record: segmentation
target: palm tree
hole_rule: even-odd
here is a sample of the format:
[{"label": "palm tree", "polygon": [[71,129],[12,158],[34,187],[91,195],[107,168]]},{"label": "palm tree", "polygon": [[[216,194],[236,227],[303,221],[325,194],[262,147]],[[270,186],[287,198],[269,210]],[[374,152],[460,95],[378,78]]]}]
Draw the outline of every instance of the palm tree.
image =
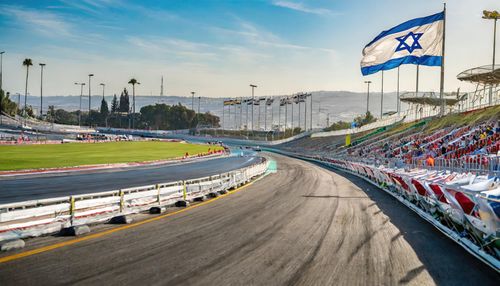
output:
[{"label": "palm tree", "polygon": [[134,124],[135,110],[135,86],[136,84],[140,84],[135,78],[131,78],[128,83],[131,84],[132,84],[133,88],[133,108],[132,121],[132,128],[134,128]]},{"label": "palm tree", "polygon": [[26,66],[27,70],[26,75],[25,90],[24,107],[24,115],[26,115],[27,97],[28,79],[29,71],[29,67],[33,65],[32,61],[30,58],[26,58],[23,62],[23,66]]}]

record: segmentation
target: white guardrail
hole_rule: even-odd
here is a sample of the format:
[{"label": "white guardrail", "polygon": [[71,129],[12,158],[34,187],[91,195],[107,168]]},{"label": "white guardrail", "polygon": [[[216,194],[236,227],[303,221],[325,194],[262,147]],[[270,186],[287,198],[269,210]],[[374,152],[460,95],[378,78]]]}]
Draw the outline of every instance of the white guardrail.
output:
[{"label": "white guardrail", "polygon": [[51,233],[55,233],[66,227],[75,226],[106,221],[116,216],[137,213],[148,210],[153,207],[163,207],[172,205],[179,201],[191,201],[205,196],[212,193],[222,193],[228,190],[236,188],[249,182],[256,177],[265,173],[268,168],[269,161],[265,159],[260,163],[240,169],[217,175],[182,181],[178,181],[111,191],[55,198],[11,203],[0,205],[0,241],[38,236]]}]

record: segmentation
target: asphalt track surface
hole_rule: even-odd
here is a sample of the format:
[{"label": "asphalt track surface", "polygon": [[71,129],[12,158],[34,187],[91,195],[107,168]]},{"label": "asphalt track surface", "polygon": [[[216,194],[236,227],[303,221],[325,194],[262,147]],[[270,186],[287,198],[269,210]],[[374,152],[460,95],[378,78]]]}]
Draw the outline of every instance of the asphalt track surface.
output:
[{"label": "asphalt track surface", "polygon": [[[389,195],[358,178],[346,174],[333,172],[305,161],[273,155],[277,160],[279,171],[228,196],[165,218],[67,246],[0,264],[0,279],[2,285],[49,285],[60,284],[85,285],[350,285],[498,285],[499,275],[476,259]],[[51,238],[57,241],[63,238]]]},{"label": "asphalt track surface", "polygon": [[233,157],[220,158],[173,165],[151,166],[93,171],[86,171],[68,174],[27,176],[28,177],[8,177],[0,178],[0,204],[14,202],[50,198],[115,190],[125,188],[148,185],[165,182],[197,178],[214,175],[251,165],[258,162],[259,158],[254,156],[231,156]]}]

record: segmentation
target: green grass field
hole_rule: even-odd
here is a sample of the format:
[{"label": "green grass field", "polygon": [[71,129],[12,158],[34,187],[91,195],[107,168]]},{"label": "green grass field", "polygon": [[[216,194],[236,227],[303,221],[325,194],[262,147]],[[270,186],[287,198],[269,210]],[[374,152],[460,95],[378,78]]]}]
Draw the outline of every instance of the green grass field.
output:
[{"label": "green grass field", "polygon": [[32,145],[6,145],[0,146],[0,171],[13,170],[66,167],[86,165],[117,163],[135,162],[168,159],[182,156],[187,152],[191,155],[208,152],[208,148],[213,148],[222,149],[221,147],[173,142],[162,142],[146,141],[144,142],[116,142],[89,144],[78,143],[60,144]]}]

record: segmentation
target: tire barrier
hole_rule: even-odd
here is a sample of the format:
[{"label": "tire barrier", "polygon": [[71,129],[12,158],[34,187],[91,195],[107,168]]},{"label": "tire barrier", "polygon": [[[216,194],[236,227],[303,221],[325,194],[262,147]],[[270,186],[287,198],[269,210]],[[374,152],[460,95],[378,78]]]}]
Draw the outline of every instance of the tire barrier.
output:
[{"label": "tire barrier", "polygon": [[45,234],[55,233],[65,228],[93,223],[105,222],[116,216],[125,215],[147,211],[152,208],[163,208],[174,205],[178,202],[192,201],[213,194],[222,193],[245,184],[266,172],[268,167],[268,161],[264,157],[261,162],[244,168],[212,176],[182,181],[177,181],[105,192],[12,203],[0,205],[0,241],[12,240],[16,239],[39,236]]}]

